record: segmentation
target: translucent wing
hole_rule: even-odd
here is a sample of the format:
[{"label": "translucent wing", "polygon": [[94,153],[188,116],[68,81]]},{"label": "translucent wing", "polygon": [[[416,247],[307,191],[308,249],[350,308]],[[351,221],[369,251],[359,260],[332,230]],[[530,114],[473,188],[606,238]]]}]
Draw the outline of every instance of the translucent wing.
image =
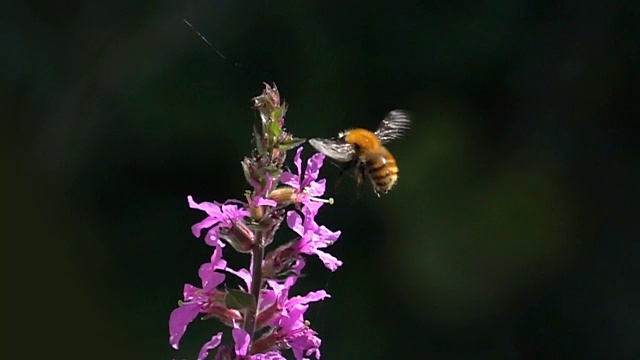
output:
[{"label": "translucent wing", "polygon": [[383,144],[400,137],[404,134],[404,132],[410,128],[410,121],[409,114],[403,110],[393,110],[387,114],[376,131],[375,134]]},{"label": "translucent wing", "polygon": [[333,139],[327,139],[313,138],[308,141],[316,150],[337,161],[343,162],[347,162],[353,160],[355,156],[355,150],[353,145],[346,143],[342,141],[337,141]]}]

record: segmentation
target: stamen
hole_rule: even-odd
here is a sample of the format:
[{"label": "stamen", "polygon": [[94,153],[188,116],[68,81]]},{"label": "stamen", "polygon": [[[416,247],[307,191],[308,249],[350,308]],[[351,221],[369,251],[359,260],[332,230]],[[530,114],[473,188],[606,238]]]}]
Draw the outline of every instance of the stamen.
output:
[{"label": "stamen", "polygon": [[327,203],[331,205],[335,204],[334,203],[334,199],[331,197],[327,199],[320,198],[316,197],[309,196],[309,199],[312,200],[319,202]]}]

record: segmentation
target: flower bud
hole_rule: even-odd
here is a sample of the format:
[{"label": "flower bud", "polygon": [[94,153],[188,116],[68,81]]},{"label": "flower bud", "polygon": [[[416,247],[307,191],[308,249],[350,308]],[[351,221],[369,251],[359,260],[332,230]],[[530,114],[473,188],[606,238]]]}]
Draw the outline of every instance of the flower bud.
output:
[{"label": "flower bud", "polygon": [[257,170],[257,166],[254,160],[247,157],[245,157],[241,163],[244,175],[247,183],[252,184],[259,182],[260,178]]},{"label": "flower bud", "polygon": [[265,108],[269,112],[280,106],[280,96],[276,85],[273,83],[273,88],[266,83],[264,83],[265,87],[261,95],[257,96],[252,99],[254,109],[260,109]]},{"label": "flower bud", "polygon": [[285,186],[276,189],[270,192],[268,198],[275,201],[280,205],[288,205],[292,203],[296,200],[296,193],[297,191],[294,187]]},{"label": "flower bud", "polygon": [[203,312],[206,314],[202,319],[205,320],[215,318],[228,326],[233,326],[234,321],[242,321],[243,315],[238,310],[230,309],[226,306],[226,299],[227,293],[219,290],[214,290],[214,292],[210,295],[208,304],[206,308]]},{"label": "flower bud", "polygon": [[284,279],[292,274],[292,269],[293,267],[299,259],[299,252],[294,247],[294,242],[292,242],[287,244],[283,245],[268,253],[263,263],[263,276],[270,279],[279,280]]},{"label": "flower bud", "polygon": [[236,251],[243,253],[249,253],[253,248],[255,244],[255,236],[253,231],[243,222],[235,222],[232,227],[228,229],[224,228],[221,228],[219,233],[220,237],[227,241]]},{"label": "flower bud", "polygon": [[238,358],[234,349],[232,346],[220,346],[218,350],[215,357],[216,360],[237,360]]},{"label": "flower bud", "polygon": [[262,206],[253,207],[255,206],[249,206],[249,210],[251,214],[252,219],[256,221],[259,221],[263,218],[264,214],[264,207]]},{"label": "flower bud", "polygon": [[[265,88],[261,95],[257,96],[252,99],[253,104],[253,108],[259,111],[261,117],[263,128],[264,134],[271,133],[273,136],[276,129],[280,131],[282,130],[282,122],[280,120],[283,116],[286,109],[286,104],[281,103],[280,96],[276,86],[271,87],[265,83]],[[276,127],[271,127],[273,123]]]},{"label": "flower bud", "polygon": [[282,308],[277,300],[270,305],[262,310],[257,314],[256,321],[256,329],[261,329],[268,325],[269,321],[282,312]]},{"label": "flower bud", "polygon": [[233,309],[229,309],[224,306],[219,306],[215,305],[217,306],[212,306],[207,309],[207,315],[203,317],[203,321],[212,318],[216,318],[224,324],[228,326],[233,326],[234,322],[242,321],[243,317],[241,313],[237,310]]},{"label": "flower bud", "polygon": [[256,354],[265,353],[277,349],[281,338],[275,331],[271,331],[266,334],[259,339],[254,342],[251,346],[251,354]]}]

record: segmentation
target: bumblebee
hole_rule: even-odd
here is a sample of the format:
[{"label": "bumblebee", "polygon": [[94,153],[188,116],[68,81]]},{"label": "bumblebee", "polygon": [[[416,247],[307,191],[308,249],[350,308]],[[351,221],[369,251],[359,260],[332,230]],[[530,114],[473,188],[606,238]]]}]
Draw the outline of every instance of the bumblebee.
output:
[{"label": "bumblebee", "polygon": [[355,164],[356,179],[359,185],[365,176],[370,179],[374,191],[378,197],[389,192],[397,182],[399,170],[395,159],[384,145],[390,141],[401,137],[410,126],[410,120],[407,112],[402,110],[393,110],[387,114],[375,132],[360,128],[349,129],[339,133],[337,137],[328,139],[316,138],[309,139],[309,143],[318,151],[339,162],[344,163],[341,172]]}]

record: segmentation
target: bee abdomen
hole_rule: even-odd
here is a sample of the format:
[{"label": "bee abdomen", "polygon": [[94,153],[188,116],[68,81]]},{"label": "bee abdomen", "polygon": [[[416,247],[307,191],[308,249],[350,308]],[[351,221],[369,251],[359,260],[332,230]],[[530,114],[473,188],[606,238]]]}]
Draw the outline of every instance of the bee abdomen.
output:
[{"label": "bee abdomen", "polygon": [[395,159],[392,157],[381,154],[380,156],[375,156],[368,159],[366,163],[370,177],[375,188],[378,191],[386,192],[390,190],[397,181],[398,175],[398,168]]}]

